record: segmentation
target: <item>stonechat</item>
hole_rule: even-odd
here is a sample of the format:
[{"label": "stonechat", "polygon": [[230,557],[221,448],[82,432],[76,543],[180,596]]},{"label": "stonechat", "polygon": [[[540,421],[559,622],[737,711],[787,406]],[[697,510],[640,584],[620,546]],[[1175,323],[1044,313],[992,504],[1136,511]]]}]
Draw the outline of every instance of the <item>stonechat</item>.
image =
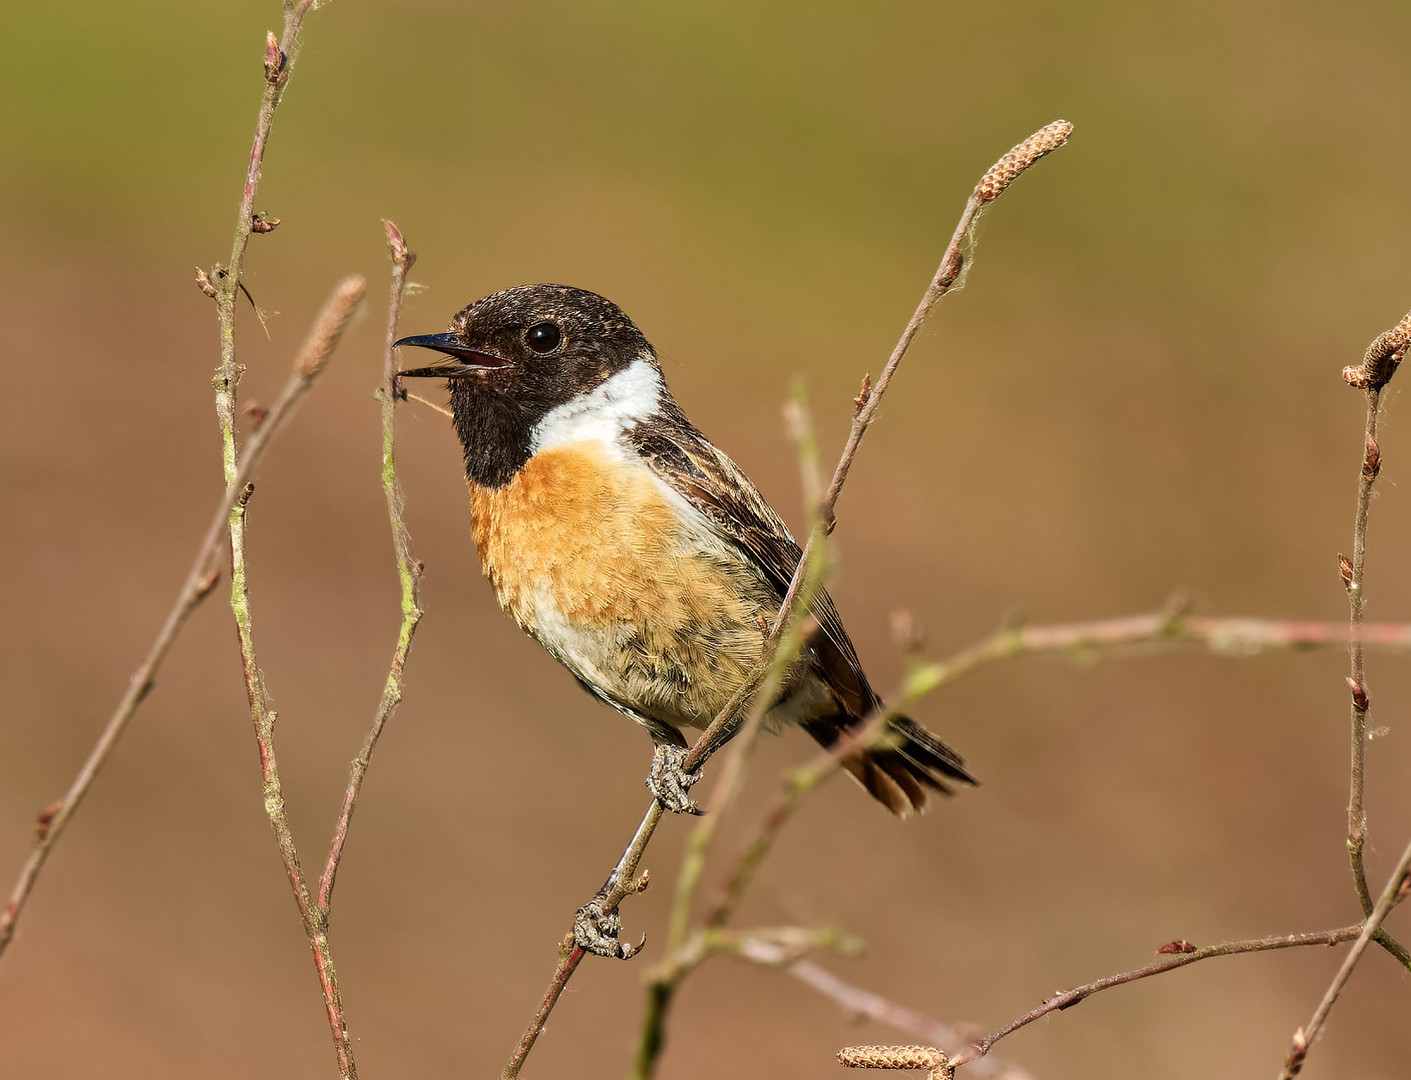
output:
[{"label": "stonechat", "polygon": [[[667,810],[695,812],[688,791],[700,775],[683,771],[687,744],[681,729],[705,727],[747,679],[761,658],[763,640],[801,558],[801,548],[741,469],[691,424],[667,388],[654,348],[623,311],[598,294],[562,285],[536,283],[492,294],[460,310],[447,333],[402,338],[396,345],[429,348],[445,358],[400,376],[446,378],[455,429],[463,447],[475,546],[501,606],[591,693],[646,728],[656,746],[647,785]],[[880,707],[830,596],[820,590],[811,607],[816,626],[764,719],[771,728],[798,725],[826,748]],[[930,792],[975,782],[956,753],[908,717],[894,717],[885,744],[850,755],[842,765],[897,817],[925,809]]]}]

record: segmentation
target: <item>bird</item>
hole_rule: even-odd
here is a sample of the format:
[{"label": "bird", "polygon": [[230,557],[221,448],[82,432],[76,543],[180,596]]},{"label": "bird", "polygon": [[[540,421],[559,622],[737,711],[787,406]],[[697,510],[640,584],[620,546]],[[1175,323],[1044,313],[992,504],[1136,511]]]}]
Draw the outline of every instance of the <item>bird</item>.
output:
[{"label": "bird", "polygon": [[[655,745],[646,785],[666,811],[697,813],[689,792],[701,773],[684,769],[688,745],[682,729],[704,729],[754,671],[803,552],[787,527],[740,468],[692,424],[667,388],[656,350],[616,304],[582,288],[547,283],[517,286],[479,299],[453,315],[448,332],[400,338],[394,345],[428,349],[442,355],[431,365],[399,371],[399,378],[445,378],[453,425],[462,446],[474,544],[501,607],[592,694],[645,728]],[[770,731],[796,725],[828,748],[881,707],[832,599],[821,589],[812,600],[812,630],[763,718]],[[913,719],[891,716],[884,738],[843,758],[842,767],[898,818],[927,809],[930,795],[977,783],[958,754]]]}]

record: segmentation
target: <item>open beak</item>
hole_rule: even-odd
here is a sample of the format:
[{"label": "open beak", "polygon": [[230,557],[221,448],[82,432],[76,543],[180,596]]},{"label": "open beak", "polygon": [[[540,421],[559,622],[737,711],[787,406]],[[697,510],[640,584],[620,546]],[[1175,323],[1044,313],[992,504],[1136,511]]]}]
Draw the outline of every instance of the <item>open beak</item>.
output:
[{"label": "open beak", "polygon": [[406,337],[395,342],[394,347],[409,346],[427,348],[444,354],[448,359],[431,366],[400,371],[397,377],[430,377],[453,378],[478,371],[506,367],[509,362],[499,357],[468,348],[455,333],[436,334]]}]

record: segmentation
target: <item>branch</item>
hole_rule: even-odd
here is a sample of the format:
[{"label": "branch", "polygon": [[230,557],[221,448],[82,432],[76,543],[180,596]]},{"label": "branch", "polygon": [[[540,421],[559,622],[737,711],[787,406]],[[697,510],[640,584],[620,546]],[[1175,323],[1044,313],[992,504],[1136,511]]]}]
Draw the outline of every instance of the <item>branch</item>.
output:
[{"label": "branch", "polygon": [[237,390],[243,370],[235,361],[235,315],[237,296],[243,288],[242,279],[245,254],[251,233],[272,231],[271,219],[255,213],[254,204],[274,115],[293,72],[300,48],[299,31],[315,0],[284,0],[284,27],[280,39],[268,33],[264,57],[265,86],[238,211],[230,261],[226,267],[217,267],[213,276],[219,284],[211,285],[206,276],[198,271],[198,285],[214,289],[221,343],[221,364],[215,379],[217,415],[221,430],[223,466],[228,483],[236,470],[235,415]]},{"label": "branch", "polygon": [[[1343,580],[1348,594],[1350,630],[1349,636],[1351,709],[1350,720],[1350,765],[1347,845],[1355,889],[1365,916],[1374,909],[1366,878],[1363,850],[1366,836],[1365,787],[1365,759],[1370,701],[1365,680],[1363,645],[1360,633],[1365,613],[1365,578],[1366,542],[1372,490],[1380,470],[1381,456],[1376,436],[1381,390],[1392,377],[1411,341],[1411,312],[1396,326],[1380,335],[1369,348],[1360,367],[1343,369],[1344,380],[1366,392],[1366,414],[1362,461],[1359,477],[1355,516],[1352,560],[1339,556]],[[1403,963],[1411,967],[1411,955],[1388,935],[1380,933],[1379,942],[1398,955]]]},{"label": "branch", "polygon": [[[894,696],[894,711],[904,711],[920,697],[992,663],[1033,655],[1062,654],[1086,657],[1092,653],[1145,645],[1160,647],[1202,646],[1219,655],[1249,656],[1268,649],[1307,648],[1342,644],[1349,636],[1344,623],[1185,616],[1169,611],[1143,615],[1048,626],[1007,628],[940,661],[918,665]],[[724,926],[733,915],[755,873],[785,825],[799,809],[805,797],[836,772],[843,758],[867,746],[877,733],[885,716],[874,716],[849,736],[785,777],[782,790],[743,846],[706,920],[707,925]],[[1364,624],[1361,628],[1362,640],[1392,647],[1411,648],[1411,624]]]},{"label": "branch", "polygon": [[[232,556],[232,582],[231,605],[235,616],[247,693],[260,757],[265,805],[314,957],[341,1073],[345,1080],[357,1080],[351,1044],[343,1018],[341,999],[327,934],[327,912],[311,896],[287,818],[274,747],[274,728],[276,719],[255,650],[244,554],[245,498],[237,502],[229,518]],[[344,332],[365,291],[364,279],[353,275],[340,282],[320,312],[296,363],[296,370],[311,379],[319,372]],[[246,487],[246,497],[254,488]]]},{"label": "branch", "polygon": [[1291,1049],[1278,1080],[1290,1080],[1300,1072],[1309,1048],[1317,1038],[1328,1015],[1368,945],[1377,934],[1382,923],[1391,910],[1407,896],[1411,877],[1411,844],[1407,846],[1397,867],[1389,879],[1382,893],[1362,927],[1360,933],[1305,1029],[1301,1027],[1295,1033]]},{"label": "branch", "polygon": [[[1377,436],[1381,390],[1394,374],[1411,341],[1411,313],[1406,314],[1398,325],[1378,336],[1369,347],[1359,368],[1344,368],[1344,381],[1365,391],[1367,407],[1354,527],[1353,558],[1338,557],[1349,600],[1349,640],[1350,674],[1347,680],[1351,694],[1349,793],[1347,843],[1354,887],[1365,916],[1372,913],[1373,903],[1367,882],[1364,859],[1366,831],[1365,793],[1365,760],[1370,702],[1365,680],[1362,630],[1365,608],[1365,573],[1366,541],[1372,489],[1380,471],[1381,457]],[[1411,952],[1383,929],[1375,928],[1374,939],[1411,970]],[[1292,1052],[1288,1059],[1290,1063],[1302,1057]]]},{"label": "branch", "polygon": [[[295,363],[291,376],[248,443],[205,532],[192,565],[175,602],[145,659],[131,677],[128,689],[65,796],[45,812],[41,820],[38,840],[14,887],[0,923],[0,954],[14,935],[17,919],[49,854],[154,683],[156,674],[189,615],[212,591],[218,579],[217,557],[225,542],[226,527],[233,509],[248,499],[249,481],[265,452],[299,400],[316,379],[332,345],[319,331],[329,310],[327,306]],[[360,279],[347,279],[334,297],[342,296],[350,287],[360,296]],[[347,302],[356,303],[356,295]]]},{"label": "branch", "polygon": [[396,339],[407,275],[416,259],[395,224],[383,219],[393,267],[385,345],[383,383],[378,392],[381,408],[382,436],[382,484],[388,512],[401,591],[402,622],[381,699],[361,749],[351,764],[350,777],[319,887],[317,905],[327,916],[336,875],[354,808],[373,753],[384,726],[396,710],[402,699],[402,677],[414,633],[424,612],[419,605],[419,581],[423,566],[412,554],[410,536],[403,517],[403,498],[395,468],[395,441],[396,361],[392,344]]},{"label": "branch", "polygon": [[[927,1016],[882,996],[845,981],[826,969],[775,942],[751,939],[733,952],[735,956],[756,964],[781,970],[835,1003],[852,1017],[867,1017],[922,1040],[934,1046],[956,1046],[968,1041],[958,1028]],[[1019,1066],[988,1056],[973,1063],[972,1075],[983,1077],[1000,1077],[1004,1080],[1034,1080]]]},{"label": "branch", "polygon": [[[1016,146],[988,170],[970,195],[939,266],[873,387],[866,383],[854,403],[854,421],[832,478],[818,506],[813,527],[764,648],[764,665],[781,676],[797,654],[797,641],[787,653],[780,648],[786,634],[793,634],[795,608],[806,618],[813,595],[822,582],[824,541],[836,523],[835,507],[862,439],[876,417],[882,398],[917,332],[933,309],[961,277],[965,264],[963,252],[979,215],[1027,168],[1066,142],[1073,128],[1067,121],[1055,121]],[[693,832],[683,864],[671,923],[670,944],[680,946],[691,901],[720,814],[737,795],[755,732],[772,702],[772,691],[758,693],[745,724],[748,734],[737,747],[712,797],[712,813]],[[650,1077],[664,1037],[663,1027],[672,989],[667,987],[650,997],[638,1060],[638,1077]],[[686,768],[695,769],[739,729],[738,706],[732,701],[703,732],[686,759]],[[801,424],[797,424],[806,489],[812,476],[811,433]],[[870,739],[883,718],[874,725],[863,725]],[[787,658],[782,666],[774,661],[779,655]],[[839,745],[852,744],[852,739],[841,739]],[[801,406],[794,419],[804,418]]]},{"label": "branch", "polygon": [[985,1057],[997,1042],[1053,1012],[1070,1008],[1100,992],[1167,972],[1208,958],[1313,945],[1329,946],[1356,939],[1364,927],[1360,924],[1323,932],[1286,935],[1239,941],[1197,948],[1184,941],[1174,942],[1158,951],[1162,958],[1148,966],[1094,981],[1054,995],[1037,1007],[989,1035],[954,1054],[950,1060],[952,1067],[958,1067]]}]

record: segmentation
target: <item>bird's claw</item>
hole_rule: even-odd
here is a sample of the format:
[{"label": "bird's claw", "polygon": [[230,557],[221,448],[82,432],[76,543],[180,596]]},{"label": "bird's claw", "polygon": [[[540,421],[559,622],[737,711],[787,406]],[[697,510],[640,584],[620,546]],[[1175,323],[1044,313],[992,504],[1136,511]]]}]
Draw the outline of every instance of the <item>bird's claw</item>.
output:
[{"label": "bird's claw", "polygon": [[688,754],[688,749],[668,744],[660,744],[655,749],[646,785],[660,805],[669,812],[697,815],[703,813],[689,797],[689,789],[701,779],[700,769],[688,773],[683,765]]},{"label": "bird's claw", "polygon": [[626,960],[640,952],[646,943],[645,934],[637,945],[621,943],[618,938],[621,928],[621,919],[615,908],[607,909],[602,897],[596,897],[577,911],[573,932],[576,945],[586,951],[601,956]]}]

